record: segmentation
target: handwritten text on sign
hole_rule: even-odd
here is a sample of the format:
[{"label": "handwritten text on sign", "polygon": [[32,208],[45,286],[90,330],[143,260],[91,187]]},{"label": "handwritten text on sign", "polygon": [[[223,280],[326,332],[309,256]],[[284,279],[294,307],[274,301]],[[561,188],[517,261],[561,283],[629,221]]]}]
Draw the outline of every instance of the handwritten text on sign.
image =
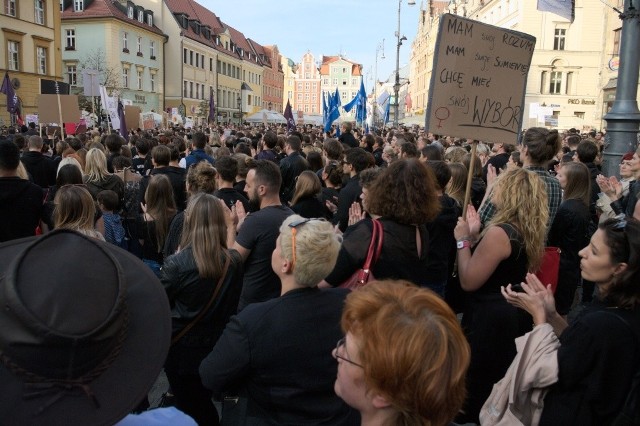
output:
[{"label": "handwritten text on sign", "polygon": [[521,129],[526,81],[535,45],[535,38],[529,35],[485,24],[450,14],[444,14],[441,18],[430,86],[426,125],[429,132],[456,137],[463,137],[495,142],[517,142],[517,137]]}]

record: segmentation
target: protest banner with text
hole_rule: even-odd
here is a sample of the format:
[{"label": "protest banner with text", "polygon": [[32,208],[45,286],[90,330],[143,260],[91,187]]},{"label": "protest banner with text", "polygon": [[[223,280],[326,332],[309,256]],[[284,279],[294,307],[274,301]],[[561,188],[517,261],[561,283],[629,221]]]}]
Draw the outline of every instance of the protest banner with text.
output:
[{"label": "protest banner with text", "polygon": [[533,36],[515,31],[497,27],[449,14],[442,14],[440,23],[429,92],[429,101],[424,126],[430,133],[495,142],[517,143],[522,124],[523,110],[527,79],[536,40]]}]

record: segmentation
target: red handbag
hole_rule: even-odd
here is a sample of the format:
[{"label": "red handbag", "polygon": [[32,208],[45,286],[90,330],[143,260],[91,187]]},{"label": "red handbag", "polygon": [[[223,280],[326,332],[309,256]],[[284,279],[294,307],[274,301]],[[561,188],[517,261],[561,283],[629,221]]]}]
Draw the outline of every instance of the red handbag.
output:
[{"label": "red handbag", "polygon": [[372,235],[364,265],[359,269],[348,279],[339,286],[341,288],[347,288],[353,290],[357,289],[365,285],[370,281],[375,279],[371,272],[371,267],[377,262],[382,250],[384,232],[382,223],[378,220],[374,219],[372,221],[373,226]]},{"label": "red handbag", "polygon": [[535,274],[545,287],[550,284],[553,293],[555,293],[559,278],[560,256],[561,250],[557,247],[545,247],[545,251],[540,268]]}]

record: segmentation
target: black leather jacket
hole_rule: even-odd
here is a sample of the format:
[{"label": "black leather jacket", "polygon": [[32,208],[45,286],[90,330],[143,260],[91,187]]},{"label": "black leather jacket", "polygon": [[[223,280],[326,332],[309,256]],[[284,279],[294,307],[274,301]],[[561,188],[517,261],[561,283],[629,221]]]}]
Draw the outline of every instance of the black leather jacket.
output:
[{"label": "black leather jacket", "polygon": [[[207,304],[212,296],[218,281],[210,278],[204,279],[200,278],[192,252],[191,247],[187,247],[179,252],[165,259],[162,269],[161,281],[167,293],[172,308],[172,326],[174,335],[191,322]],[[232,315],[236,313],[243,280],[243,263],[240,254],[234,250],[227,250],[232,259],[220,290],[207,314],[180,340],[198,340],[197,345],[207,345],[215,343]]]}]

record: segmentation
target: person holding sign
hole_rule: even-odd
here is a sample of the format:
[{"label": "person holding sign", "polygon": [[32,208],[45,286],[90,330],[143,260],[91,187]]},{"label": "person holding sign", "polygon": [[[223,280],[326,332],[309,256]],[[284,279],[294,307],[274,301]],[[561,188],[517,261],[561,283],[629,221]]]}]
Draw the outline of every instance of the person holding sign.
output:
[{"label": "person holding sign", "polygon": [[[545,231],[549,215],[545,185],[536,173],[521,169],[504,171],[496,178],[492,200],[497,211],[480,235],[480,218],[473,207],[469,206],[466,218],[459,218],[454,233],[457,244],[458,273],[462,289],[469,293],[463,315],[462,324],[471,348],[471,362],[468,374],[468,397],[463,416],[458,421],[478,423],[478,415],[482,405],[489,395],[493,385],[503,377],[516,353],[514,339],[531,330],[531,317],[511,306],[501,296],[500,288],[510,283],[523,281],[528,271],[535,271],[540,265],[544,251]],[[471,251],[471,244],[480,238],[475,248]]]}]

